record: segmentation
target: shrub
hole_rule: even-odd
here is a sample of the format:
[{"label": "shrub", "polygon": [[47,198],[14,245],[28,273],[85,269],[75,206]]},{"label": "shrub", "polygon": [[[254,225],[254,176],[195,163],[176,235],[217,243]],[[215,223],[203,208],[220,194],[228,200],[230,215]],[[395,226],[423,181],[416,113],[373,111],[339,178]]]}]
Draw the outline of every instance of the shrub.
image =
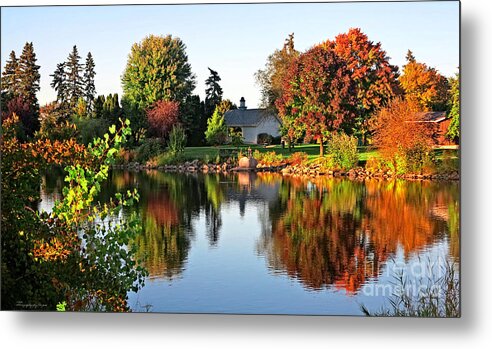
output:
[{"label": "shrub", "polygon": [[308,155],[304,152],[294,152],[288,159],[289,164],[294,165],[301,165],[306,164],[308,159]]},{"label": "shrub", "polygon": [[453,154],[453,152],[446,150],[444,150],[442,155],[440,159],[436,160],[437,173],[438,172],[444,174],[459,171],[459,158]]},{"label": "shrub", "polygon": [[354,137],[349,136],[343,133],[339,134],[335,132],[330,138],[327,149],[327,156],[331,161],[333,167],[341,169],[346,170],[353,168],[357,166],[358,162],[357,139]]},{"label": "shrub", "polygon": [[130,150],[122,148],[121,148],[116,156],[115,161],[115,163],[120,165],[122,164],[126,164],[135,161],[136,155],[136,151],[134,150]]},{"label": "shrub", "polygon": [[282,140],[282,136],[278,136],[276,137],[272,137],[272,143],[270,144],[276,145],[280,145]]},{"label": "shrub", "polygon": [[152,136],[159,137],[163,138],[167,136],[175,124],[176,125],[178,122],[179,108],[179,102],[160,100],[153,104],[151,108],[147,110],[147,118],[149,126],[149,132]]},{"label": "shrub", "polygon": [[110,126],[106,120],[102,119],[97,119],[75,118],[74,122],[79,132],[78,139],[82,144],[87,145],[92,142],[93,138],[102,138],[105,132]]},{"label": "shrub", "polygon": [[207,121],[207,129],[205,132],[205,137],[208,143],[215,146],[224,144],[227,138],[227,127],[225,124],[224,116],[220,113],[218,108],[216,108],[212,116]]},{"label": "shrub", "polygon": [[182,153],[184,150],[186,144],[187,136],[186,138],[185,130],[179,125],[174,125],[169,135],[168,145],[169,151],[175,154]]},{"label": "shrub", "polygon": [[389,106],[381,110],[377,116],[373,121],[372,129],[374,132],[374,143],[379,149],[383,157],[388,161],[398,174],[421,172],[427,166],[431,166],[433,161],[430,150],[433,143],[433,127],[429,123],[421,122],[424,115],[416,104],[396,98]]},{"label": "shrub", "polygon": [[231,144],[236,147],[239,147],[244,144],[243,139],[242,132],[240,131],[235,131],[234,128],[230,128],[229,132],[229,136],[231,140]]},{"label": "shrub", "polygon": [[371,157],[367,159],[365,166],[366,169],[371,171],[374,172],[381,171],[394,170],[394,168],[393,167],[389,165],[387,161],[383,159],[375,157]]},{"label": "shrub", "polygon": [[257,137],[257,144],[268,144],[268,145],[272,143],[273,139],[274,138],[270,135],[266,133],[259,133]]},{"label": "shrub", "polygon": [[257,150],[255,150],[253,154],[253,156],[260,164],[268,166],[278,166],[284,163],[283,155],[281,154],[277,154],[277,153],[273,151],[267,152],[262,153]]},{"label": "shrub", "polygon": [[148,160],[159,155],[159,154],[163,152],[163,147],[161,141],[158,139],[151,138],[149,139],[145,139],[143,143],[137,148],[136,153],[136,161],[140,163],[144,163]]}]

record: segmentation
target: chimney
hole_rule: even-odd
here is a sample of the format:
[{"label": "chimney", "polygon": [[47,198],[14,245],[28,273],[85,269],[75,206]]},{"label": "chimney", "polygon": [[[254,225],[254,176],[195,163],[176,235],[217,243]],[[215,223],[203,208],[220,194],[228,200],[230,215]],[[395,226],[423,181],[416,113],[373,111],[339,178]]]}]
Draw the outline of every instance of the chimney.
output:
[{"label": "chimney", "polygon": [[240,102],[239,110],[240,109],[244,109],[242,110],[246,109],[245,101],[244,97],[241,97]]}]

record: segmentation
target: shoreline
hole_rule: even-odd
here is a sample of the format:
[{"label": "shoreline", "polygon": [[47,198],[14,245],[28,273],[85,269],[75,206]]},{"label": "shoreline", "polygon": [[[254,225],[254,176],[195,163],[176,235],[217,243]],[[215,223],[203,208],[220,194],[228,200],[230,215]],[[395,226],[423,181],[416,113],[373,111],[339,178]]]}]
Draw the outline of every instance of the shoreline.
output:
[{"label": "shoreline", "polygon": [[388,171],[367,169],[362,167],[356,167],[346,171],[334,169],[332,170],[325,169],[318,165],[298,165],[282,164],[277,166],[259,165],[254,169],[244,168],[240,168],[229,162],[225,162],[217,164],[209,163],[204,163],[199,160],[194,160],[175,165],[144,165],[134,162],[124,164],[112,165],[113,169],[129,170],[134,171],[154,170],[171,173],[201,173],[205,174],[220,173],[227,174],[237,172],[248,172],[255,173],[259,172],[276,173],[287,176],[306,178],[313,178],[325,176],[331,178],[345,178],[354,180],[367,179],[390,179],[452,181],[460,181],[460,171],[452,171],[448,173],[418,173],[398,174]]}]

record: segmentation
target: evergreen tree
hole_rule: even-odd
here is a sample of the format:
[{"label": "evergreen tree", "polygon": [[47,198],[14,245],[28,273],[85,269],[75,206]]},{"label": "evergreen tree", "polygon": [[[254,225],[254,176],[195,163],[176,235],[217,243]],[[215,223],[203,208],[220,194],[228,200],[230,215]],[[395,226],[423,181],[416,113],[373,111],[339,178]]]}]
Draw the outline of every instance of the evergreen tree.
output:
[{"label": "evergreen tree", "polygon": [[94,69],[95,65],[91,52],[90,51],[87,55],[85,66],[84,77],[83,81],[84,83],[84,95],[87,106],[88,112],[91,112],[93,107],[94,101],[96,94],[94,79],[96,74]]},{"label": "evergreen tree", "polygon": [[205,83],[207,87],[205,91],[206,94],[205,101],[206,110],[207,114],[211,114],[215,109],[216,105],[221,102],[222,98],[223,91],[219,83],[221,79],[217,72],[209,68],[208,69],[210,72],[210,76],[206,79]]},{"label": "evergreen tree", "polygon": [[39,72],[40,66],[35,64],[37,61],[32,42],[30,43],[26,43],[19,59],[19,94],[31,107],[33,111],[37,115],[39,111],[39,106],[36,94],[40,89],[40,74]]},{"label": "evergreen tree", "polygon": [[201,101],[199,95],[192,95],[187,97],[184,103],[180,107],[180,122],[183,126],[186,132],[187,138],[187,146],[201,146],[205,144],[205,139],[204,134],[207,128],[207,118],[205,114],[205,106],[203,101]]},{"label": "evergreen tree", "polygon": [[216,108],[211,118],[207,119],[207,129],[205,132],[205,137],[207,141],[210,145],[215,145],[213,146],[224,144],[227,138],[227,127],[225,123],[224,115],[220,113],[218,108]]},{"label": "evergreen tree", "polygon": [[2,91],[11,97],[15,97],[19,91],[19,80],[20,76],[19,66],[19,62],[16,56],[15,51],[11,51],[9,58],[6,63],[4,70],[2,74]]},{"label": "evergreen tree", "polygon": [[78,53],[77,45],[74,45],[72,51],[69,55],[66,64],[66,71],[67,91],[68,101],[71,109],[75,108],[79,98],[83,97],[84,93],[83,88],[83,79],[81,75],[83,67],[80,63],[80,57]]},{"label": "evergreen tree", "polygon": [[103,112],[105,100],[105,96],[103,95],[101,95],[97,97],[94,102],[94,107],[93,114],[94,118],[103,118]]},{"label": "evergreen tree", "polygon": [[67,85],[65,69],[65,63],[59,63],[54,73],[50,75],[53,79],[50,85],[57,93],[57,101],[61,110],[65,110],[67,106],[68,102],[67,89]]}]

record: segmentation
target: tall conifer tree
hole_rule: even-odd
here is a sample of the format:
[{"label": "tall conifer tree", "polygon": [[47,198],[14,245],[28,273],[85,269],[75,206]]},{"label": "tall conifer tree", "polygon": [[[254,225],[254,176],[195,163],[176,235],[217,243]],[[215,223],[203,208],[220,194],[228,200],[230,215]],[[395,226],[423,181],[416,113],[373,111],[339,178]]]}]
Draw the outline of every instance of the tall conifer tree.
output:
[{"label": "tall conifer tree", "polygon": [[11,98],[16,96],[19,92],[19,81],[20,75],[19,66],[19,62],[16,56],[15,51],[11,51],[10,56],[9,54],[9,59],[6,63],[4,70],[2,74],[2,92],[7,93]]},{"label": "tall conifer tree", "polygon": [[77,47],[75,44],[72,51],[69,55],[66,64],[66,73],[67,89],[68,101],[71,109],[75,108],[79,98],[83,96],[84,93],[83,88],[83,79],[81,75],[83,68],[82,64],[80,64],[80,58]]},{"label": "tall conifer tree", "polygon": [[207,87],[205,91],[206,95],[205,99],[205,103],[207,111],[207,113],[212,114],[215,109],[216,105],[220,103],[222,99],[223,91],[219,83],[221,79],[217,72],[209,68],[208,69],[210,72],[210,76],[206,79],[205,83]]},{"label": "tall conifer tree", "polygon": [[38,113],[39,109],[38,101],[36,95],[36,94],[40,89],[40,74],[39,72],[40,66],[35,64],[37,60],[32,43],[26,42],[19,60],[19,94],[31,107],[33,112]]},{"label": "tall conifer tree", "polygon": [[65,69],[66,63],[59,63],[54,73],[50,75],[53,79],[51,83],[51,87],[57,92],[57,101],[61,109],[66,109],[68,104],[67,87],[66,74]]},{"label": "tall conifer tree", "polygon": [[87,109],[90,113],[93,109],[94,101],[96,97],[96,92],[94,80],[96,74],[94,69],[95,67],[95,63],[92,56],[91,52],[89,52],[86,59],[84,75],[84,94],[85,100],[87,104]]}]

